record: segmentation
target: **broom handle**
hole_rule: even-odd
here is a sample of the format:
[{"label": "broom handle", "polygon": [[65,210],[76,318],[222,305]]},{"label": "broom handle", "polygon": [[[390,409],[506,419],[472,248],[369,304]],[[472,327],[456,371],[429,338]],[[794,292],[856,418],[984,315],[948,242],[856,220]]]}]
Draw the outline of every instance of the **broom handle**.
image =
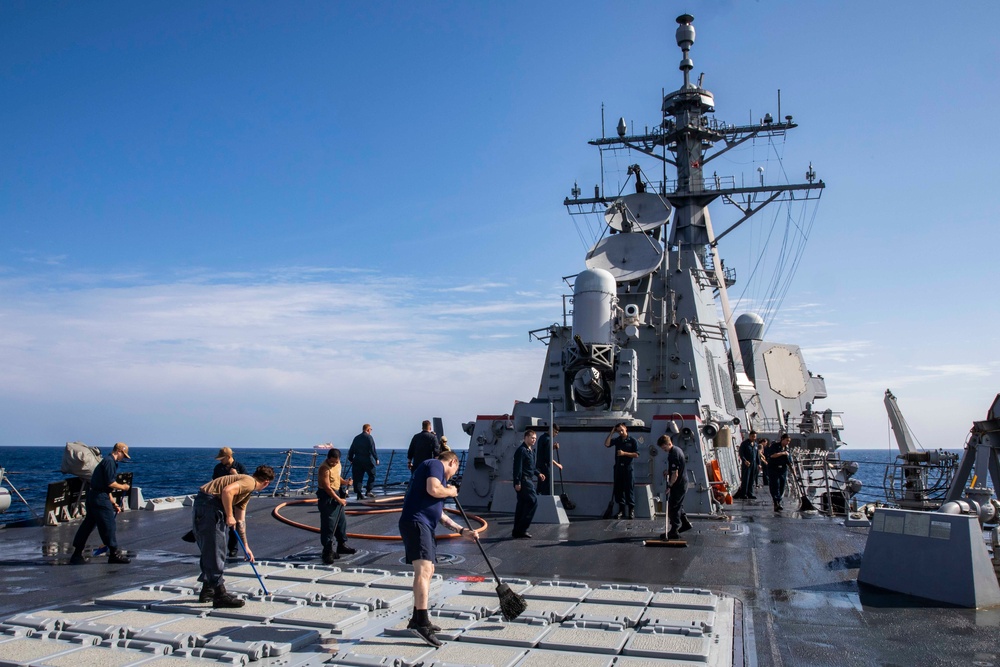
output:
[{"label": "broom handle", "polygon": [[262,588],[264,595],[269,595],[265,585],[254,564],[253,560],[250,560],[247,549],[242,539],[239,534],[239,532],[234,530],[234,533],[239,543],[243,549],[248,561],[250,564]]},{"label": "broom handle", "polygon": [[[474,539],[485,560],[494,578],[498,585],[502,584],[502,581],[493,566],[482,545],[481,544],[479,539]],[[469,529],[472,530],[471,524],[456,495],[454,499],[455,503],[462,515]]]},{"label": "broom handle", "polygon": [[[563,474],[561,465],[556,467],[559,472],[559,476],[561,491],[561,493],[565,494],[565,489],[564,485]],[[553,452],[555,459],[556,463],[561,464],[558,448],[553,447]]]}]

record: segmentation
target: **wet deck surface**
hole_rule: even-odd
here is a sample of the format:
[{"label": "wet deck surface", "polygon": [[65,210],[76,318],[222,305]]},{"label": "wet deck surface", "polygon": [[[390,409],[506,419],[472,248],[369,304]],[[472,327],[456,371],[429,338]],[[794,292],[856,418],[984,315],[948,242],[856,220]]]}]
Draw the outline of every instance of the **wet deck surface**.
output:
[{"label": "wet deck surface", "polygon": [[[643,541],[663,532],[662,521],[581,520],[567,526],[533,525],[531,540],[510,540],[510,516],[484,516],[491,523],[482,541],[500,575],[536,587],[545,582],[573,582],[587,587],[594,600],[528,598],[543,618],[525,618],[541,625],[491,623],[485,601],[492,599],[488,591],[464,610],[462,597],[476,598],[457,577],[489,577],[489,571],[474,543],[451,539],[439,543],[441,584],[432,591],[432,605],[448,619],[445,652],[426,656],[415,642],[404,663],[467,662],[470,646],[477,646],[480,661],[489,647],[491,664],[556,664],[567,655],[580,664],[635,664],[651,651],[628,654],[622,649],[567,654],[568,647],[602,623],[621,622],[619,632],[638,647],[647,639],[639,630],[688,624],[710,636],[731,625],[732,654],[705,654],[695,643],[684,664],[841,665],[846,664],[1000,664],[995,655],[1000,632],[1000,611],[973,611],[921,605],[911,598],[859,590],[855,580],[867,530],[845,527],[835,519],[786,512],[778,517],[765,505],[735,505],[726,520],[697,520],[684,549],[643,547]],[[379,645],[402,646],[392,630],[409,615],[402,547],[398,542],[352,538],[358,553],[323,569],[317,534],[277,522],[270,514],[278,500],[258,498],[251,501],[249,538],[256,557],[287,573],[266,573],[277,582],[272,598],[253,601],[264,606],[246,624],[282,626],[281,617],[298,611],[314,621],[288,624],[314,633],[293,651],[302,664],[383,664],[374,658],[351,658],[353,645],[381,656]],[[169,604],[188,605],[198,571],[196,549],[179,538],[188,527],[190,509],[127,512],[119,517],[119,544],[136,555],[131,565],[109,565],[99,556],[83,567],[66,565],[76,525],[0,530],[0,621],[33,611],[58,609],[103,598],[102,610],[113,595],[130,591],[141,600],[116,602],[133,611],[212,616],[207,605],[177,612]],[[322,626],[345,613],[335,597],[351,581],[313,580],[314,571],[376,571],[397,595],[387,597],[338,629]],[[661,609],[658,617],[642,592],[625,594],[622,585],[639,584],[655,596],[675,587],[705,589],[723,604],[714,610]],[[349,532],[395,535],[395,514],[351,515]],[[315,505],[282,509],[286,517],[310,526],[319,523]],[[243,581],[246,596],[258,595],[256,579],[235,562],[230,584]],[[158,658],[233,660],[215,653],[190,654],[178,649]],[[156,595],[173,595],[180,600],[147,602],[136,589],[165,585]],[[598,599],[602,584],[630,599],[625,605]],[[353,591],[345,604],[363,604],[364,592]],[[108,651],[139,650],[119,646],[88,655],[106,657]],[[329,597],[316,597],[313,586],[323,586]],[[712,628],[706,633],[706,613],[713,613]],[[262,665],[273,658],[263,656],[252,664]],[[628,604],[643,609],[632,616]],[[716,635],[709,646],[726,642]],[[618,645],[605,637],[594,641]]]}]

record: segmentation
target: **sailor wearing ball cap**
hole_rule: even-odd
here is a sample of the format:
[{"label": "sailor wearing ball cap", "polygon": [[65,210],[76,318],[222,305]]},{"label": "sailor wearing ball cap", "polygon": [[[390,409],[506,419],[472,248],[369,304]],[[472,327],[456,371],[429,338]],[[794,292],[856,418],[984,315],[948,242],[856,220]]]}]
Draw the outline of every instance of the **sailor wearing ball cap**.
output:
[{"label": "sailor wearing ball cap", "polygon": [[73,541],[74,551],[69,562],[74,565],[86,563],[83,553],[88,538],[96,526],[103,542],[108,548],[108,563],[113,564],[127,564],[132,561],[117,547],[115,516],[124,508],[114,502],[112,491],[128,491],[131,486],[116,481],[119,461],[130,458],[128,445],[118,441],[114,446],[110,455],[103,458],[94,470],[86,498],[86,516],[79,528]]}]

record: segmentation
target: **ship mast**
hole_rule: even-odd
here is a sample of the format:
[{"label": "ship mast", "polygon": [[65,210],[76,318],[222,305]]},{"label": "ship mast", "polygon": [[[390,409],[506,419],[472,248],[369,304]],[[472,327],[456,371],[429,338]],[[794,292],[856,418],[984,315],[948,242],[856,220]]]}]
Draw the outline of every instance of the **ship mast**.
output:
[{"label": "ship mast", "polygon": [[[722,266],[717,250],[718,241],[773,201],[801,201],[819,198],[825,185],[822,180],[817,181],[811,165],[806,175],[806,183],[769,185],[762,181],[757,185],[724,187],[722,179],[715,175],[706,182],[704,169],[709,162],[752,139],[778,137],[797,126],[789,114],[777,122],[767,113],[760,123],[740,126],[721,123],[709,115],[715,112],[713,94],[690,80],[694,65],[689,53],[696,39],[692,15],[684,14],[677,18],[676,42],[683,52],[679,68],[684,74],[681,88],[665,96],[662,105],[663,120],[659,126],[641,135],[627,135],[625,122],[618,123],[618,137],[604,137],[588,142],[600,149],[630,148],[675,167],[677,176],[674,182],[663,180],[658,191],[675,208],[674,221],[667,243],[668,248],[694,247],[704,267],[710,257],[724,315],[733,365],[735,387],[745,405],[756,392],[746,373],[737,339]],[[718,198],[737,207],[743,215],[720,234],[714,234],[708,206]],[[584,206],[608,205],[615,200],[597,192],[594,198],[580,198],[577,190],[563,203],[582,212]],[[707,153],[718,144],[724,144],[720,149]]]}]

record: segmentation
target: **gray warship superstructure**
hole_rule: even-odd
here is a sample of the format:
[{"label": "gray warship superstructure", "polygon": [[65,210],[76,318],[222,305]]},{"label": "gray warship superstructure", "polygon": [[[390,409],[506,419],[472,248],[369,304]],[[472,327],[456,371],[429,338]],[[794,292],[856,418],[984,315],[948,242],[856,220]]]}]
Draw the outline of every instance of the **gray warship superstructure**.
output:
[{"label": "gray warship superstructure", "polygon": [[[627,151],[656,165],[648,171],[638,163],[628,166],[625,182],[630,193],[607,196],[598,185],[592,198],[583,198],[577,185],[565,202],[571,214],[598,213],[605,224],[604,232],[586,255],[586,269],[566,280],[573,285],[572,298],[564,298],[563,321],[529,333],[548,347],[537,396],[502,414],[483,415],[463,426],[471,438],[461,502],[470,507],[512,511],[515,498],[509,481],[512,457],[525,428],[545,429],[559,424],[559,453],[566,472],[561,488],[577,505],[568,516],[600,516],[609,498],[612,457],[603,444],[612,426],[623,421],[640,444],[635,470],[638,494],[636,516],[651,517],[663,477],[657,473],[655,441],[668,432],[688,456],[689,489],[685,502],[687,513],[718,514],[739,484],[738,445],[751,427],[770,440],[787,431],[792,437],[794,491],[805,509],[844,513],[861,483],[849,477],[857,468],[840,461],[837,454],[843,422],[833,410],[815,411],[813,405],[827,396],[824,378],[808,370],[799,346],[764,341],[764,319],[752,312],[734,319],[727,292],[736,279],[719,258],[718,241],[770,203],[816,201],[825,187],[809,164],[804,183],[738,185],[735,178],[707,174],[709,162],[748,141],[782,136],[796,127],[791,115],[776,120],[769,114],[753,125],[729,125],[714,118],[715,96],[691,78],[692,16],[678,17],[677,42],[682,51],[683,86],[664,96],[658,126],[641,134],[629,134],[624,117],[617,123],[617,135],[589,142],[603,151]],[[708,207],[721,201],[739,208],[739,219],[716,235]],[[542,508],[543,516],[560,518],[565,509],[556,501],[553,512]],[[675,178],[667,178],[668,166],[677,170]]]}]

